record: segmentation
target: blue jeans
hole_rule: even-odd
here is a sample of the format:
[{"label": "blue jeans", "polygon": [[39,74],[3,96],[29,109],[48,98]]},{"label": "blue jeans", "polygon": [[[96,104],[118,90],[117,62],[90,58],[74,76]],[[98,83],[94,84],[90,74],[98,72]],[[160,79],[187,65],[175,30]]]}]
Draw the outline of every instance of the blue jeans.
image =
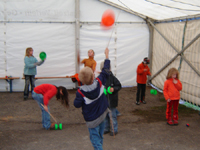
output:
[{"label": "blue jeans", "polygon": [[24,98],[28,98],[29,94],[29,85],[31,85],[31,92],[32,92],[35,86],[35,75],[25,75],[25,81],[24,94]]},{"label": "blue jeans", "polygon": [[[48,129],[50,128],[51,124],[50,120],[50,116],[48,112],[46,112],[41,104],[43,104],[44,106],[43,99],[43,95],[42,94],[38,94],[33,91],[32,94],[33,99],[36,100],[36,101],[40,107],[42,112],[42,122],[43,128]],[[50,113],[50,109],[48,105],[48,110]]]},{"label": "blue jeans", "polygon": [[94,128],[88,128],[90,135],[90,139],[92,144],[94,148],[94,150],[103,150],[103,137],[105,124],[104,121],[96,127]]},{"label": "blue jeans", "polygon": [[[112,113],[112,120],[113,122],[114,132],[118,132],[118,126],[116,108],[110,108],[110,109]],[[109,131],[113,132],[112,125],[109,124],[111,124],[110,121],[110,113],[108,113],[105,119],[105,127],[104,131]]]}]

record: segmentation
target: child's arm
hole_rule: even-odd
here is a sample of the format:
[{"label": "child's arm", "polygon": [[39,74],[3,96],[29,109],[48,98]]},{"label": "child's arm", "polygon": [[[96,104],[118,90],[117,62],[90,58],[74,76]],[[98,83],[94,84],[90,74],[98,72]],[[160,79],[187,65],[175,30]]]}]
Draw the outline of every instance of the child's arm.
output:
[{"label": "child's arm", "polygon": [[170,99],[169,98],[168,93],[168,84],[167,79],[164,84],[164,86],[163,93],[166,100]]},{"label": "child's arm", "polygon": [[76,95],[76,97],[74,101],[74,105],[77,109],[78,108],[82,107],[84,100],[83,102],[83,98],[77,90]]},{"label": "child's arm", "polygon": [[85,64],[86,59],[83,59],[81,62],[81,64]]},{"label": "child's arm", "polygon": [[137,73],[139,74],[143,74],[144,73],[144,69],[142,69],[142,66],[141,68],[139,64],[137,68]]},{"label": "child's arm", "polygon": [[102,71],[98,77],[102,82],[103,85],[105,85],[107,79],[109,74],[110,65],[109,54],[109,50],[107,47],[105,50],[105,56],[106,58],[104,62],[104,66],[102,70]]},{"label": "child's arm", "polygon": [[151,73],[149,68],[148,66],[148,70],[147,75],[151,76]]},{"label": "child's arm", "polygon": [[182,84],[179,79],[178,81],[177,79],[177,83],[175,84],[174,84],[177,90],[180,91],[182,90]]},{"label": "child's arm", "polygon": [[44,60],[42,60],[38,62],[38,61],[35,57],[35,65],[39,66],[43,64],[44,62]]},{"label": "child's arm", "polygon": [[113,92],[118,92],[121,88],[121,84],[119,80],[114,76],[112,77],[114,77],[114,80],[113,83],[114,81]]}]

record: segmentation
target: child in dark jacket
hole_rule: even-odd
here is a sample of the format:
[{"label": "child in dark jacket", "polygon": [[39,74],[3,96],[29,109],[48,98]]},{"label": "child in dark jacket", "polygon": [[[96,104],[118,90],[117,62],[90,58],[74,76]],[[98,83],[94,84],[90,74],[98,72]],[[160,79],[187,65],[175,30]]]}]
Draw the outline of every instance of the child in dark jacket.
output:
[{"label": "child in dark jacket", "polygon": [[[117,111],[116,107],[118,106],[118,92],[121,88],[121,84],[120,82],[113,74],[110,70],[106,70],[109,75],[108,79],[107,80],[105,85],[105,89],[110,90],[108,91],[106,96],[108,100],[109,106],[109,110],[110,108],[111,113],[107,114],[105,121],[105,125],[104,134],[110,133],[111,136],[116,135],[118,132],[118,128],[117,115]],[[100,66],[100,69],[103,71],[104,68],[103,67],[104,62],[102,62]],[[113,125],[114,131],[113,130],[110,126],[110,125],[112,122]],[[111,123],[110,122],[110,115],[112,115],[112,121]],[[109,92],[112,92],[112,94],[109,94]]]},{"label": "child in dark jacket", "polygon": [[[76,97],[74,101],[74,105],[77,109],[78,108],[82,107],[82,113],[86,122],[90,135],[90,139],[95,150],[103,150],[103,136],[105,124],[104,125],[104,120],[108,112],[108,102],[106,97],[104,93],[104,86],[106,81],[108,77],[108,74],[104,69],[95,80],[93,70],[89,67],[85,67],[80,71],[79,76],[80,81],[85,85],[80,86],[76,93]],[[110,60],[108,58],[109,51],[106,47],[105,53],[106,59],[104,65],[105,69],[109,69],[110,64]]]}]

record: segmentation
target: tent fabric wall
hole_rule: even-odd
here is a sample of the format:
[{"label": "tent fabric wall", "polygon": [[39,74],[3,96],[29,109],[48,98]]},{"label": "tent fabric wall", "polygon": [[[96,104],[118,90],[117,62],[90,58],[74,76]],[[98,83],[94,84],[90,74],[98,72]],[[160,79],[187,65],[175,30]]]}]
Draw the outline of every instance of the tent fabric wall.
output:
[{"label": "tent fabric wall", "polygon": [[[188,101],[198,105],[200,105],[200,92],[199,94],[200,88],[200,82],[198,74],[192,70],[192,69],[183,59],[182,61],[180,71],[180,81],[182,82],[183,88],[181,92],[181,98]],[[152,74],[154,74],[160,69],[176,55],[177,53],[161,36],[157,31],[154,31],[153,45],[152,64]],[[184,30],[185,22],[174,22],[172,23],[168,23],[156,24],[157,29],[180,51],[182,50],[182,42]],[[190,61],[193,66],[198,70],[200,69],[200,39],[199,39],[192,44],[184,53],[184,55],[188,61]],[[188,43],[192,41],[192,39],[200,33],[200,21],[198,20],[194,20],[196,21],[191,21],[187,22],[186,27],[183,47],[187,45]],[[173,62],[167,67],[158,75],[152,80],[152,84],[161,89],[163,89],[164,83],[166,79],[167,73],[170,68],[174,67],[178,69],[180,65],[181,59],[179,55],[174,62]]]},{"label": "tent fabric wall", "polygon": [[[76,21],[75,14],[75,1],[71,0],[67,1],[63,0],[48,0],[43,1],[35,0],[33,1],[26,0],[22,1],[16,1],[0,2],[0,28],[0,35],[0,53],[1,64],[0,69],[1,77],[8,76],[20,77],[20,79],[13,80],[13,91],[23,91],[24,86],[23,73],[25,49],[31,46],[34,50],[34,55],[39,61],[39,53],[44,50],[47,54],[47,58],[44,64],[37,67],[37,77],[45,77],[73,75],[76,73],[75,63],[76,59],[75,52],[76,47],[75,46],[75,25]],[[104,51],[109,39],[113,28],[114,31],[109,46],[113,73],[117,76],[122,83],[123,86],[131,86],[136,85],[136,66],[142,61],[143,57],[148,56],[149,34],[148,27],[142,18],[130,14],[98,1],[94,0],[80,0],[80,55],[81,59],[87,58],[87,51],[90,49],[94,49],[95,53],[95,59],[97,62],[97,71],[100,71],[100,62],[104,60]],[[102,29],[100,25],[101,17],[103,13],[107,9],[112,9],[116,15],[119,14],[117,22],[112,29],[106,30]],[[70,89],[75,88],[75,84],[69,79],[40,79],[35,82],[36,86],[43,83],[48,83],[56,85],[62,85]],[[9,84],[4,80],[0,80],[0,91],[9,91]],[[79,67],[82,68],[83,64]]]}]

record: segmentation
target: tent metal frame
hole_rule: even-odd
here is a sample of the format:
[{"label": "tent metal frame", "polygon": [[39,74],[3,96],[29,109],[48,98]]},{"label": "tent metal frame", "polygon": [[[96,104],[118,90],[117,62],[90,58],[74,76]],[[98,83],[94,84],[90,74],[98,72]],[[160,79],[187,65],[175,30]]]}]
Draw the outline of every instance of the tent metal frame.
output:
[{"label": "tent metal frame", "polygon": [[147,20],[156,31],[163,37],[166,41],[177,53],[173,58],[158,71],[150,78],[148,82],[151,82],[152,78],[153,79],[161,72],[169,65],[179,56],[181,56],[184,61],[185,59],[185,61],[198,75],[199,76],[200,76],[200,72],[186,59],[184,55],[182,55],[184,51],[194,43],[200,36],[200,34],[199,34],[189,43],[180,51],[179,52],[177,48],[175,48],[175,46],[160,32],[152,22],[151,20],[147,19]]}]

